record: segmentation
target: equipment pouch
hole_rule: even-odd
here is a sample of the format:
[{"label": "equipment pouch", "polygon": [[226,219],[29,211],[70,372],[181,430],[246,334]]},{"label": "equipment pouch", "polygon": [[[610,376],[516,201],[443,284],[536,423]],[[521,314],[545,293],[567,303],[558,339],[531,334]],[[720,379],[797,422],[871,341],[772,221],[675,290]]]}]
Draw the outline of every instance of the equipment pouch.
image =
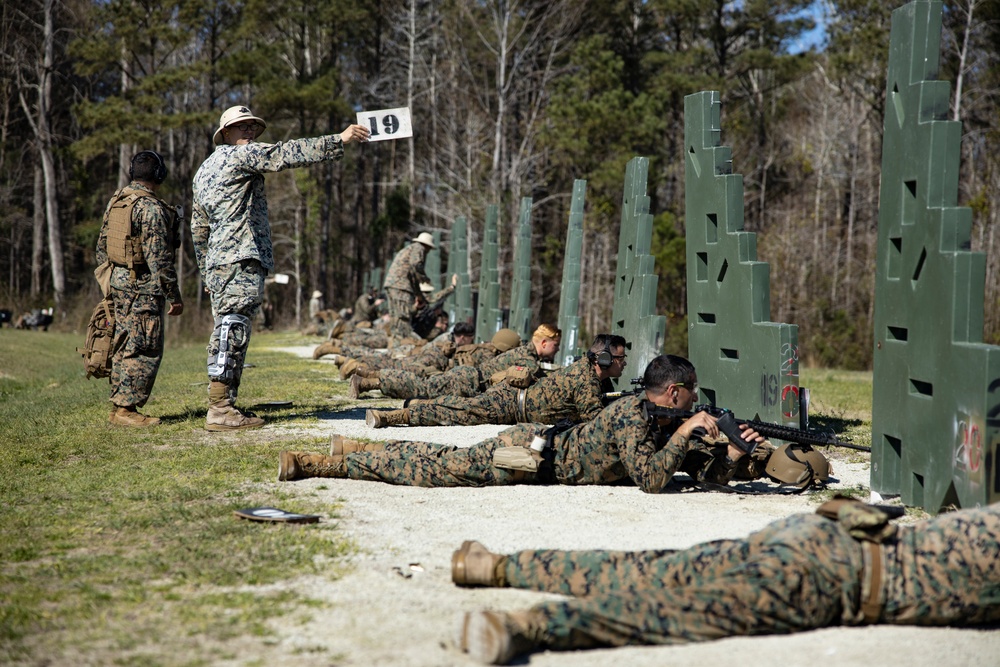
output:
[{"label": "equipment pouch", "polygon": [[534,473],[538,471],[539,460],[533,455],[530,449],[513,445],[512,447],[500,447],[495,450],[492,459],[493,465],[498,468],[510,470],[524,471]]},{"label": "equipment pouch", "polygon": [[112,351],[115,332],[115,317],[113,301],[109,298],[101,300],[95,308],[88,324],[84,348],[75,348],[82,355],[87,378],[110,378],[112,370]]},{"label": "equipment pouch", "polygon": [[906,513],[902,507],[870,505],[849,497],[838,495],[834,499],[824,503],[816,510],[817,514],[838,521],[856,540],[881,543],[893,537],[898,527],[888,522]]},{"label": "equipment pouch", "polygon": [[525,366],[514,366],[506,370],[506,379],[507,383],[516,388],[522,389],[530,386],[534,380],[534,376],[529,368]]}]

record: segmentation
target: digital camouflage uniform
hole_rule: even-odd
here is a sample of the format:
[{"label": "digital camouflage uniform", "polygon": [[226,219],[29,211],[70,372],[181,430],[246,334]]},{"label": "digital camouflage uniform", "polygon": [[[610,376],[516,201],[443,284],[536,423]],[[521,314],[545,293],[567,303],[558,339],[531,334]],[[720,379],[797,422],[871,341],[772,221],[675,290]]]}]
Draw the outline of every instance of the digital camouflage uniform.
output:
[{"label": "digital camouflage uniform", "polygon": [[356,323],[361,322],[374,322],[378,317],[378,306],[373,305],[375,300],[371,295],[366,293],[361,295],[356,301],[354,305],[353,312],[352,321]]},{"label": "digital camouflage uniform", "polygon": [[444,396],[471,397],[479,395],[489,387],[489,381],[493,374],[513,366],[524,366],[538,370],[540,360],[533,344],[529,343],[496,355],[496,349],[489,343],[462,346],[477,348],[468,356],[464,356],[461,347],[452,360],[459,362],[442,374],[429,377],[422,377],[414,373],[398,370],[386,370],[379,373],[379,389],[383,395],[395,398],[435,398]]},{"label": "digital camouflage uniform", "polygon": [[[729,636],[787,633],[841,624],[853,626],[871,623],[906,625],[971,625],[1000,622],[1000,505],[947,513],[916,525],[899,526],[895,535],[882,539],[883,559],[870,541],[858,541],[848,530],[857,514],[868,515],[863,505],[841,509],[839,522],[811,513],[781,519],[741,540],[720,540],[677,551],[523,551],[508,556],[502,568],[508,586],[576,596],[572,600],[541,603],[531,610],[541,626],[540,647],[566,649],[635,644],[675,644],[716,639]],[[872,587],[871,562],[883,562],[881,596],[878,587]],[[868,599],[870,589],[883,604],[864,614],[861,602]]]},{"label": "digital camouflage uniform", "polygon": [[136,200],[132,212],[132,238],[142,238],[142,250],[146,266],[136,267],[134,278],[127,266],[114,265],[111,275],[111,289],[116,317],[110,400],[117,407],[143,407],[149,398],[163,355],[163,328],[166,302],[182,303],[175,267],[176,212],[140,183],[134,181],[114,194],[106,210],[96,252],[99,265],[107,262],[108,214],[112,205],[132,189],[150,194]]},{"label": "digital camouflage uniform", "polygon": [[397,253],[387,273],[384,286],[387,298],[388,311],[391,319],[389,333],[394,338],[412,337],[414,335],[411,325],[411,319],[414,314],[415,299],[420,293],[419,284],[429,282],[424,269],[424,263],[428,249],[424,244],[413,241]]},{"label": "digital camouflage uniform", "polygon": [[442,307],[443,303],[456,289],[451,285],[426,297],[426,306],[414,308],[411,317],[411,327],[415,336],[428,340],[433,340],[438,336],[447,331],[448,324],[440,325],[439,321],[444,313]]},{"label": "digital camouflage uniform", "polygon": [[[593,418],[602,408],[601,395],[604,391],[591,362],[584,358],[537,381],[525,389],[518,389],[505,382],[492,387],[482,394],[469,398],[446,396],[410,406],[410,426],[444,425],[513,424],[521,422],[555,423],[563,419],[579,422]],[[523,391],[523,410],[519,405]]]},{"label": "digital camouflage uniform", "polygon": [[[200,272],[211,297],[212,309],[216,322],[208,347],[209,365],[219,352],[219,323],[223,316],[236,314],[253,320],[263,300],[265,277],[274,269],[273,254],[267,207],[264,174],[342,158],[344,151],[341,136],[334,134],[314,138],[296,139],[272,144],[252,142],[246,145],[219,145],[198,169],[193,181],[192,239]],[[231,379],[209,378],[227,384],[230,397],[235,398],[240,381],[250,333],[249,326],[232,351],[232,375]]]},{"label": "digital camouflage uniform", "polygon": [[403,357],[396,357],[384,354],[368,354],[353,358],[370,368],[381,371],[393,369],[407,371],[418,374],[424,374],[430,372],[442,372],[448,368],[456,351],[456,347],[451,340],[438,343],[428,343],[415,348],[407,355]]},{"label": "digital camouflage uniform", "polygon": [[[639,407],[644,397],[632,396],[614,402],[590,421],[555,435],[551,482],[567,485],[604,485],[630,479],[646,493],[661,493],[678,469],[687,472],[700,481],[727,485],[737,467],[726,462],[726,445],[710,447],[665,428],[653,433]],[[535,435],[546,429],[541,423],[517,424],[486,440],[467,448],[410,441],[389,441],[384,451],[354,453],[344,456],[347,477],[412,486],[484,486],[539,482],[534,474],[498,468],[493,464],[493,453],[499,447],[528,447]]]},{"label": "digital camouflage uniform", "polygon": [[340,343],[343,356],[354,357],[365,354],[370,354],[374,350],[387,348],[389,343],[389,337],[381,326],[371,328],[358,328],[341,336]]}]

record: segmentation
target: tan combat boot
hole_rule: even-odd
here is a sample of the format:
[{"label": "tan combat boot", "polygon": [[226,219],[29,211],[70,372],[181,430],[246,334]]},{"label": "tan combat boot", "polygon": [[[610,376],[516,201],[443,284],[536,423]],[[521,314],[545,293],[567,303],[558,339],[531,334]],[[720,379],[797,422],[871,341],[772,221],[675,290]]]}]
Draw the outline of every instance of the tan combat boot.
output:
[{"label": "tan combat boot", "polygon": [[362,363],[357,360],[352,358],[346,360],[340,367],[340,376],[341,380],[348,380]]},{"label": "tan combat boot", "polygon": [[313,359],[319,359],[325,355],[330,354],[336,354],[340,352],[340,346],[330,341],[327,341],[322,343],[315,348],[312,354]]},{"label": "tan combat boot", "polygon": [[342,456],[327,456],[319,454],[311,454],[303,452],[282,451],[279,455],[279,464],[278,481],[289,481],[313,477],[330,478],[346,478],[346,469]]},{"label": "tan combat boot", "polygon": [[530,610],[519,612],[467,612],[461,615],[454,642],[457,647],[474,659],[484,664],[503,665],[510,663],[514,658],[542,647],[543,641],[544,619],[539,612]]},{"label": "tan combat boot", "polygon": [[507,560],[506,556],[490,552],[484,545],[476,541],[465,541],[457,551],[453,552],[452,561],[452,580],[456,585],[468,587],[473,586],[504,587],[506,583],[504,569]]},{"label": "tan combat boot", "polygon": [[250,413],[244,413],[235,407],[230,400],[228,399],[209,406],[206,421],[205,429],[209,431],[225,431],[257,428],[264,425],[264,420]]},{"label": "tan combat boot", "polygon": [[377,378],[371,379],[363,377],[359,374],[351,376],[349,393],[351,398],[358,399],[363,392],[380,389],[380,380]]},{"label": "tan combat boot", "polygon": [[160,419],[143,415],[136,410],[134,406],[127,406],[123,407],[118,407],[110,413],[109,420],[110,424],[134,427],[147,427],[154,426],[160,423]]},{"label": "tan combat boot", "polygon": [[355,375],[371,379],[380,378],[380,370],[371,367],[365,364],[361,364],[355,371]]},{"label": "tan combat boot", "polygon": [[338,434],[333,434],[331,437],[330,456],[341,456],[352,453],[361,452],[367,452],[382,451],[386,448],[384,443],[364,443],[359,441],[346,438]]},{"label": "tan combat boot", "polygon": [[410,420],[410,413],[408,408],[393,410],[376,410],[370,409],[366,411],[366,424],[372,428],[384,428],[389,426],[402,425],[408,425]]},{"label": "tan combat boot", "polygon": [[347,324],[344,320],[338,319],[334,324],[331,329],[329,335],[329,339],[337,339],[341,337],[346,330]]}]

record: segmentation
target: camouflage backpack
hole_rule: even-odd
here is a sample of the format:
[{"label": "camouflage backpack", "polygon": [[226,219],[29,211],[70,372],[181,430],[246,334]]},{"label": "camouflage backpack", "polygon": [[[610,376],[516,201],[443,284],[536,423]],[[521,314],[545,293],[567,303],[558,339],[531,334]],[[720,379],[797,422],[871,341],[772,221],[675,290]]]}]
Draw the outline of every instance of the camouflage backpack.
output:
[{"label": "camouflage backpack", "polygon": [[113,301],[109,298],[105,298],[98,303],[91,316],[87,329],[84,348],[75,348],[82,355],[87,378],[110,378],[112,370],[112,349],[115,330],[115,318]]}]

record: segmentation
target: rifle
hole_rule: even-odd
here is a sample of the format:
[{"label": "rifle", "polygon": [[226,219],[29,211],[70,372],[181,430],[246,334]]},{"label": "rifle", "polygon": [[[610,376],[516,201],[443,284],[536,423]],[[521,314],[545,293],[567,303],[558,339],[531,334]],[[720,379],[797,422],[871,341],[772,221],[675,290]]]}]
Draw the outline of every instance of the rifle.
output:
[{"label": "rifle", "polygon": [[772,438],[794,443],[818,446],[837,446],[862,451],[871,452],[870,448],[839,440],[835,434],[830,432],[807,431],[783,425],[736,418],[730,410],[706,404],[695,406],[694,411],[689,411],[658,406],[650,401],[644,401],[642,407],[644,416],[651,425],[656,425],[658,418],[687,419],[702,411],[716,417],[718,427],[736,447],[749,454],[755,449],[757,443],[749,443],[742,439],[740,425],[744,423],[766,438]]},{"label": "rifle", "polygon": [[637,395],[644,391],[645,389],[643,382],[643,378],[635,378],[630,381],[634,388],[630,390],[623,390],[612,392],[606,392],[601,394],[602,402],[606,404],[611,401],[619,399],[624,397]]}]

